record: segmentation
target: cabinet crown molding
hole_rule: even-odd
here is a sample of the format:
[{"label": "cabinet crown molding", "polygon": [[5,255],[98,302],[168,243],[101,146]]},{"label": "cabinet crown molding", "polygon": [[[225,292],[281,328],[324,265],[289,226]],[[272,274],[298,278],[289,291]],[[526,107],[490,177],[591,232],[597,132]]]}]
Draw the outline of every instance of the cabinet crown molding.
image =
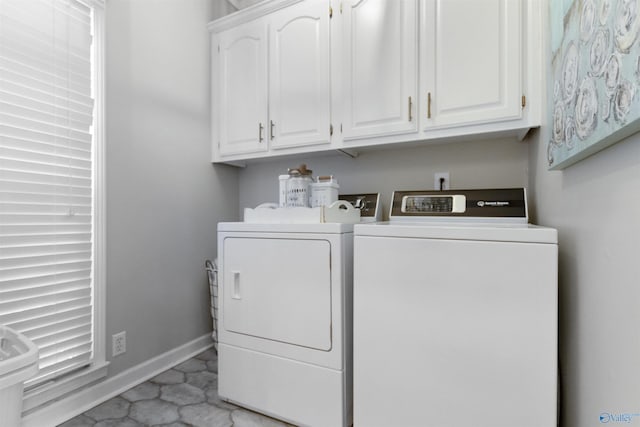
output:
[{"label": "cabinet crown molding", "polygon": [[273,12],[303,1],[304,0],[268,0],[230,14],[211,22],[206,26],[211,33],[216,33],[230,29],[236,26],[256,19],[269,14]]}]

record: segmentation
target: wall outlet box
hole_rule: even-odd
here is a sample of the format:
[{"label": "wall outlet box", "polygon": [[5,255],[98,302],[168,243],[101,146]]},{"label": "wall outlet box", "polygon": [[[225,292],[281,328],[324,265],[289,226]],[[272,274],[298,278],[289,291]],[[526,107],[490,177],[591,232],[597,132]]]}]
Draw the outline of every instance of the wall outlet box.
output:
[{"label": "wall outlet box", "polygon": [[126,331],[122,331],[122,332],[112,335],[112,355],[113,357],[117,356],[126,352]]}]

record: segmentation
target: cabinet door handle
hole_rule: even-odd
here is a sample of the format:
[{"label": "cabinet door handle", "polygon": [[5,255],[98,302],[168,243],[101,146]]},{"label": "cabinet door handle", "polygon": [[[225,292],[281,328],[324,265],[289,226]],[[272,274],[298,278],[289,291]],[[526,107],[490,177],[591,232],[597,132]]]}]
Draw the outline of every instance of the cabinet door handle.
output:
[{"label": "cabinet door handle", "polygon": [[427,101],[427,118],[430,119],[431,117],[431,107],[432,99],[431,94],[432,93],[428,92]]},{"label": "cabinet door handle", "polygon": [[412,121],[412,98],[413,97],[409,96],[408,101],[408,117],[409,121]]},{"label": "cabinet door handle", "polygon": [[262,123],[259,123],[259,141],[260,143],[263,142],[264,139],[263,134],[264,127]]},{"label": "cabinet door handle", "polygon": [[274,138],[274,129],[275,125],[273,121],[271,119],[270,124],[270,139],[273,140]]}]

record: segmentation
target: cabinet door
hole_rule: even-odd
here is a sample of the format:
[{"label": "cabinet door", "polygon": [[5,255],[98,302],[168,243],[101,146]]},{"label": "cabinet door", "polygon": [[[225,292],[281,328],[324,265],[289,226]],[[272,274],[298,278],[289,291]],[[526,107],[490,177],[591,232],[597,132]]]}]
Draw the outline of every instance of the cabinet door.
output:
[{"label": "cabinet door", "polygon": [[269,40],[270,46],[270,98],[269,103],[270,125],[269,134],[272,148],[300,146],[330,142],[330,65],[329,56],[330,30],[329,3],[325,0],[311,0],[289,7],[275,13],[270,20]]},{"label": "cabinet door", "polygon": [[426,105],[425,128],[482,123],[520,118],[522,93],[521,72],[522,21],[520,0],[425,0],[422,17],[422,37],[423,55],[421,70],[423,86],[421,104]]},{"label": "cabinet door", "polygon": [[343,136],[345,140],[406,133],[417,131],[417,118],[416,114],[417,98],[417,0],[350,0],[343,3],[343,52],[342,56],[343,84]]},{"label": "cabinet door", "polygon": [[217,113],[219,118],[219,150],[221,155],[259,152],[266,151],[268,147],[266,138],[267,112],[267,28],[263,20],[256,20],[219,34],[218,87],[219,99],[217,103],[219,109]]}]

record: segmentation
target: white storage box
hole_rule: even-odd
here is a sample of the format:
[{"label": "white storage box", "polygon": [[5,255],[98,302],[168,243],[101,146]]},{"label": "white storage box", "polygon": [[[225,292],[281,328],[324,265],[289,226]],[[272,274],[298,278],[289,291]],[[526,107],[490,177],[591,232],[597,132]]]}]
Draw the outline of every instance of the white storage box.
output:
[{"label": "white storage box", "polygon": [[339,187],[338,183],[334,179],[332,175],[328,177],[318,177],[318,181],[310,184],[310,206],[312,207],[329,206],[338,200],[338,193]]},{"label": "white storage box", "polygon": [[23,335],[5,326],[0,326],[0,412],[3,426],[12,427],[18,427],[21,423],[22,402],[24,381],[34,376],[38,371],[38,350],[34,343]]}]

